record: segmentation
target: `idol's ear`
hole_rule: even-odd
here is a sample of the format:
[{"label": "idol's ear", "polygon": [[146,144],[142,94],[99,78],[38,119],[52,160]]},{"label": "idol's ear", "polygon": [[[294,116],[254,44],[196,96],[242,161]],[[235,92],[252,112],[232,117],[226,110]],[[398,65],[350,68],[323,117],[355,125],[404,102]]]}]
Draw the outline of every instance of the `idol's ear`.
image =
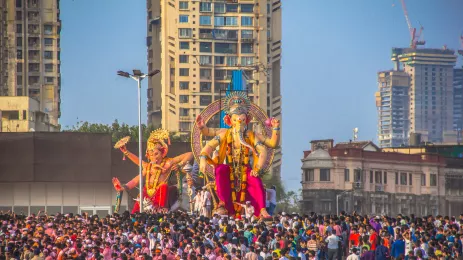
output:
[{"label": "idol's ear", "polygon": [[246,120],[246,124],[249,124],[251,122],[252,118],[252,116],[251,115],[247,115]]},{"label": "idol's ear", "polygon": [[224,118],[224,122],[227,126],[231,127],[232,126],[231,122],[231,118],[230,115],[225,115]]}]

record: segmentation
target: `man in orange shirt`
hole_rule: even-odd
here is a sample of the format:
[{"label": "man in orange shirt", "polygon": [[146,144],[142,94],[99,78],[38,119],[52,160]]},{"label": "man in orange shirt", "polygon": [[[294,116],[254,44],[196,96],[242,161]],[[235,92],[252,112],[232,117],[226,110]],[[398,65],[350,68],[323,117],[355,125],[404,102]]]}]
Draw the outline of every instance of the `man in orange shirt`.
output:
[{"label": "man in orange shirt", "polygon": [[360,234],[359,234],[357,229],[355,227],[349,237],[349,248],[354,247],[352,246],[358,247],[360,243]]},{"label": "man in orange shirt", "polygon": [[377,244],[377,237],[378,235],[373,227],[370,227],[370,236],[369,241],[371,245],[371,249],[373,252],[376,248]]}]

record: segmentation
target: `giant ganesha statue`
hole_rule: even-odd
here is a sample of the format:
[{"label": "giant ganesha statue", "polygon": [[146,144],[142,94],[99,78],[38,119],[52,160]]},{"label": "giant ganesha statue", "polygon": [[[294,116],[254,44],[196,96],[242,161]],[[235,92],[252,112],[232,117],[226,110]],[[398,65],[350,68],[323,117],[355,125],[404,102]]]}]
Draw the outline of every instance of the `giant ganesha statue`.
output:
[{"label": "giant ganesha statue", "polygon": [[[170,143],[169,132],[163,129],[158,129],[151,133],[147,142],[146,157],[148,161],[143,161],[142,174],[144,178],[143,199],[145,212],[160,211],[168,211],[178,206],[180,197],[179,197],[182,186],[182,175],[189,174],[182,169],[192,161],[193,157],[191,152],[182,154],[173,158],[168,158],[167,155]],[[117,203],[120,203],[120,198],[123,190],[129,190],[138,186],[140,180],[138,175],[125,184],[121,184],[118,178],[113,178],[113,184],[118,194]],[[117,148],[131,161],[139,166],[139,157],[128,151],[126,147],[129,138],[125,137],[115,144],[115,148]],[[132,215],[140,211],[139,198],[137,198],[132,211]],[[172,186],[172,181],[175,182]]]},{"label": "giant ganesha statue", "polygon": [[[249,201],[254,208],[256,217],[267,218],[271,217],[266,210],[266,193],[262,181],[263,175],[271,165],[275,148],[279,145],[280,137],[280,120],[268,118],[265,112],[256,105],[252,103],[245,93],[236,91],[228,93],[225,98],[217,101],[208,106],[197,118],[192,130],[192,147],[193,153],[200,165],[200,173],[205,176],[207,182],[210,178],[219,200],[215,206],[217,212],[226,213],[231,216],[240,217],[243,203]],[[231,128],[208,128],[205,123],[222,110],[225,112],[224,122]],[[259,123],[261,130],[247,128],[252,120]],[[212,138],[204,146],[203,135]]]}]

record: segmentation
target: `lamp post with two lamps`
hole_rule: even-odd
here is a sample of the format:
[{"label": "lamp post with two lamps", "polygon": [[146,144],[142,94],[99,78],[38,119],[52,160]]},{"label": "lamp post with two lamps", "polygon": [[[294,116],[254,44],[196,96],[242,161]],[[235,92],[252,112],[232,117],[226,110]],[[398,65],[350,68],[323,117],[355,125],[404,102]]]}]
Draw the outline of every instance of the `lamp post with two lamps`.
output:
[{"label": "lamp post with two lamps", "polygon": [[139,138],[139,197],[140,213],[144,212],[143,211],[143,188],[142,169],[143,165],[142,158],[142,134],[141,111],[141,82],[144,78],[148,77],[152,77],[160,72],[160,70],[155,70],[147,74],[142,73],[139,69],[133,69],[133,74],[123,71],[117,71],[117,75],[127,78],[130,78],[137,81],[138,91],[138,116]]}]

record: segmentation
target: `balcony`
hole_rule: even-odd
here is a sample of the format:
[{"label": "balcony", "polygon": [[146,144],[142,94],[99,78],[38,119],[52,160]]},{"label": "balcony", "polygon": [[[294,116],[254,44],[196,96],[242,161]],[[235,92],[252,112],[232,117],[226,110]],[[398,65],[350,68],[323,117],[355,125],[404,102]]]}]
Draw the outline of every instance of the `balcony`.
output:
[{"label": "balcony", "polygon": [[199,35],[199,39],[213,39],[212,33],[200,33]]}]

